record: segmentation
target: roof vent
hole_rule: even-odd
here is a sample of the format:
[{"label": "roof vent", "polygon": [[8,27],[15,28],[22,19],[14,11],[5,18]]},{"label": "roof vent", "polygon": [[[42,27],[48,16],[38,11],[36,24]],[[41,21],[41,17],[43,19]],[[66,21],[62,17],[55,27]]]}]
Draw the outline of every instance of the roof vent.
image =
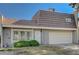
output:
[{"label": "roof vent", "polygon": [[48,11],[50,11],[54,12],[56,10],[53,8],[49,8]]}]

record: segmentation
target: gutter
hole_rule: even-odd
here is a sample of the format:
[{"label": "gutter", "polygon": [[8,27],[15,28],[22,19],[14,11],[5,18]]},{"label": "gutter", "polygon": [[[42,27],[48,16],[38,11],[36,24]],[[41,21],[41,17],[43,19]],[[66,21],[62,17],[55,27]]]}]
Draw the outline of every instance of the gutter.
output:
[{"label": "gutter", "polygon": [[12,24],[8,25],[3,24],[3,27],[7,27],[14,28],[29,28],[40,29],[44,29],[57,30],[77,30],[77,28],[63,28],[51,27],[46,27],[38,26],[40,27],[36,26],[30,26],[18,25],[10,25]]}]

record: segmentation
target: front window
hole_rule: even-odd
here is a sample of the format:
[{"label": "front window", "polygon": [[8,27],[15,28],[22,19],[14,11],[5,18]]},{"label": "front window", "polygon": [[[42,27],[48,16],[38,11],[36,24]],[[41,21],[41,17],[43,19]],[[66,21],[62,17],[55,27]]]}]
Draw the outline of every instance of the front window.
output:
[{"label": "front window", "polygon": [[71,22],[71,18],[66,18],[66,22]]},{"label": "front window", "polygon": [[13,37],[14,35],[13,39],[16,40],[27,40],[31,39],[32,34],[31,33],[30,31],[14,31],[14,33]]},{"label": "front window", "polygon": [[14,31],[14,40],[20,39],[19,38],[19,36],[18,31]]},{"label": "front window", "polygon": [[21,39],[24,40],[25,38],[25,32],[23,31],[19,32],[21,33]]},{"label": "front window", "polygon": [[30,38],[30,32],[27,32],[27,40],[31,39]]}]

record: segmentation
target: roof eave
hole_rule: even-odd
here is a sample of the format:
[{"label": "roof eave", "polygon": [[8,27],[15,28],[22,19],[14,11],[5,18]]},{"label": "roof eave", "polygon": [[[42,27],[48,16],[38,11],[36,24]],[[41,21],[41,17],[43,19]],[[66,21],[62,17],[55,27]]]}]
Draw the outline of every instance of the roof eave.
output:
[{"label": "roof eave", "polygon": [[18,25],[2,25],[2,27],[6,27],[17,28],[28,28],[41,29],[46,29],[59,30],[77,30],[77,28],[63,28],[51,27],[44,27],[40,26],[42,27],[38,26],[40,27],[36,26],[30,26]]}]

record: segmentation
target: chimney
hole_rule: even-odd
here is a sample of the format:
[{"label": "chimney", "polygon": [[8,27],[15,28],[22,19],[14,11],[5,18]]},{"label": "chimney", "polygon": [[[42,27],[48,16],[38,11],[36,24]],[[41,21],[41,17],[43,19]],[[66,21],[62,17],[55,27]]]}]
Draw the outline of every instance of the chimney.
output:
[{"label": "chimney", "polygon": [[55,9],[53,8],[49,8],[48,11],[55,12]]}]

